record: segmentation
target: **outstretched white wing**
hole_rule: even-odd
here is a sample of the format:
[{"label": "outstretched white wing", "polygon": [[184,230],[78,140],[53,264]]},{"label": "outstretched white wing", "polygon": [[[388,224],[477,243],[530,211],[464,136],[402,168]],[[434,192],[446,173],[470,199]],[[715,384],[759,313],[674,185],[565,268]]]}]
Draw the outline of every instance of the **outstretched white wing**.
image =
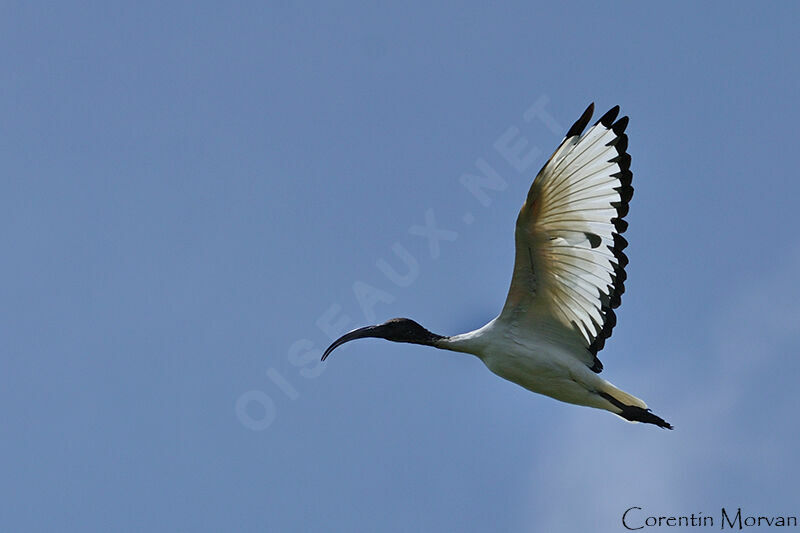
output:
[{"label": "outstretched white wing", "polygon": [[503,313],[519,323],[558,322],[574,333],[575,341],[586,348],[586,364],[598,373],[603,368],[596,355],[612,332],[617,319],[613,310],[619,306],[624,287],[626,259],[623,249],[628,245],[621,235],[628,226],[624,220],[633,191],[631,184],[630,157],[626,152],[628,141],[624,131],[628,122],[627,116],[616,121],[619,107],[614,107],[584,133],[593,112],[593,103],[572,127],[561,144],[536,177],[518,217],[516,227],[516,256],[513,278]]}]

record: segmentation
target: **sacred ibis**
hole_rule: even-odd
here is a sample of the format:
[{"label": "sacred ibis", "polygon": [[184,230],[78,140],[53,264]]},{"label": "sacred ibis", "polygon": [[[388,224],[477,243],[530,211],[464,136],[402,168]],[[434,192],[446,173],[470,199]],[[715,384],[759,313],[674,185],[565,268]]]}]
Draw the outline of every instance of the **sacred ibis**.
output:
[{"label": "sacred ibis", "polygon": [[670,424],[649,410],[645,402],[619,389],[598,375],[604,367],[597,356],[616,324],[615,309],[620,305],[628,261],[623,251],[628,243],[621,235],[627,228],[626,216],[633,193],[626,129],[628,116],[617,119],[619,106],[612,108],[586,131],[595,107],[592,103],[568,131],[564,139],[535,178],[517,218],[515,236],[515,260],[511,284],[504,307],[498,316],[480,329],[459,335],[443,336],[431,332],[412,320],[400,318],[350,331],[331,344],[324,353],[322,361],[338,346],[352,340],[370,337],[429,346],[476,355],[494,373],[529,390],[565,402],[607,410],[629,421],[654,424],[662,428],[673,429]]}]

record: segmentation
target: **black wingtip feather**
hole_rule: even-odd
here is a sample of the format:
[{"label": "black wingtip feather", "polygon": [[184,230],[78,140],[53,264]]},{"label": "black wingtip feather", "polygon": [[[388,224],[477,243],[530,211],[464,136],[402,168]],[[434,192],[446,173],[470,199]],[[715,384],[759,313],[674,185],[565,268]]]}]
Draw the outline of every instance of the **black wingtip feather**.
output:
[{"label": "black wingtip feather", "polygon": [[[626,202],[614,202],[611,204],[617,211],[617,216],[621,218],[626,216],[629,211],[629,204]],[[632,193],[630,196],[632,197]]]},{"label": "black wingtip feather", "polygon": [[626,186],[630,186],[632,182],[632,172],[628,169],[615,173],[609,175],[618,178],[622,185]]},{"label": "black wingtip feather", "polygon": [[611,127],[618,114],[620,110],[619,106],[616,105],[604,114],[595,124],[600,123],[607,128]]},{"label": "black wingtip feather", "polygon": [[579,119],[575,122],[566,134],[565,138],[569,138],[575,136],[579,136],[583,131],[588,124],[593,114],[594,108],[594,103],[591,103],[586,109]]},{"label": "black wingtip feather", "polygon": [[[629,203],[633,195],[632,179],[633,175],[630,169],[631,158],[627,152],[628,138],[624,131],[628,124],[628,117],[623,117],[613,123],[619,109],[613,109],[601,118],[599,122],[612,129],[617,136],[606,145],[615,147],[617,155],[609,161],[617,164],[619,170],[611,175],[619,180],[620,185],[614,189],[620,194],[620,200],[611,204],[616,210],[616,216],[611,221],[614,226],[613,244],[608,247],[615,260],[614,271],[611,277],[611,284],[608,288],[608,296],[603,301],[602,307],[603,325],[600,331],[588,349],[597,361],[597,352],[605,346],[605,342],[611,335],[617,321],[614,310],[621,305],[621,298],[625,290],[624,282],[627,278],[625,268],[628,264],[628,259],[623,250],[628,246],[628,242],[621,234],[627,230],[628,224],[624,219],[629,210]],[[660,420],[653,415],[648,415],[646,410],[627,410],[627,415],[658,425]],[[591,369],[598,372],[597,368],[602,369],[602,365],[593,364]]]},{"label": "black wingtip feather", "polygon": [[625,171],[629,169],[631,160],[630,155],[624,152],[622,152],[607,162],[617,163],[621,170],[621,171]]},{"label": "black wingtip feather", "polygon": [[627,135],[623,134],[617,137],[617,141],[614,145],[618,152],[626,152],[628,145],[628,139]]},{"label": "black wingtip feather", "polygon": [[[632,199],[634,190],[632,186],[628,185],[623,185],[614,189],[620,194],[622,204],[626,207],[628,202]],[[620,209],[618,207],[618,217],[623,217],[624,215],[619,213]]]},{"label": "black wingtip feather", "polygon": [[623,116],[612,125],[611,127],[616,135],[621,135],[624,133],[629,121],[628,116]]}]

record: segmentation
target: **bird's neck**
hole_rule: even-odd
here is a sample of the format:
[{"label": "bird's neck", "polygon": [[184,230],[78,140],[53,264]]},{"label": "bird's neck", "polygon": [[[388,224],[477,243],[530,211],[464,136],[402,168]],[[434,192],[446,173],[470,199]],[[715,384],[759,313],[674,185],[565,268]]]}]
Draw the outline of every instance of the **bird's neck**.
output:
[{"label": "bird's neck", "polygon": [[472,354],[482,358],[485,347],[486,349],[487,334],[492,331],[495,322],[494,320],[477,330],[471,331],[463,334],[446,337],[443,337],[434,344],[437,348],[459,352]]}]

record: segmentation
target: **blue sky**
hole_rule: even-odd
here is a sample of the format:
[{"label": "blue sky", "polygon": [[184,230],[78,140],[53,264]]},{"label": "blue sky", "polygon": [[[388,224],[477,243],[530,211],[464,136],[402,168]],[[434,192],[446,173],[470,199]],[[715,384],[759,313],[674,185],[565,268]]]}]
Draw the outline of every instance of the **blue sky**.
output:
[{"label": "blue sky", "polygon": [[[796,149],[800,76],[795,4],[681,3],[666,7],[629,2],[474,5],[407,3],[401,5],[171,2],[35,4],[5,1],[0,7],[1,220],[0,409],[4,436],[0,441],[0,529],[8,531],[622,531],[620,516],[632,505],[654,514],[718,513],[721,506],[753,513],[797,514],[797,400],[800,249]],[[535,172],[591,100],[602,111],[618,103],[628,116],[635,192],[630,214],[628,280],[616,330],[601,355],[605,378],[643,399],[677,428],[671,433],[537,396],[492,375],[474,358],[415,346],[365,340],[341,349],[323,366],[315,360],[337,331],[397,316],[411,316],[439,334],[460,333],[482,325],[500,311],[511,276],[514,220]],[[505,161],[493,145],[512,128],[538,154],[522,173]],[[483,161],[507,184],[480,202],[459,181]],[[416,230],[429,216],[448,234],[434,249]]]}]

